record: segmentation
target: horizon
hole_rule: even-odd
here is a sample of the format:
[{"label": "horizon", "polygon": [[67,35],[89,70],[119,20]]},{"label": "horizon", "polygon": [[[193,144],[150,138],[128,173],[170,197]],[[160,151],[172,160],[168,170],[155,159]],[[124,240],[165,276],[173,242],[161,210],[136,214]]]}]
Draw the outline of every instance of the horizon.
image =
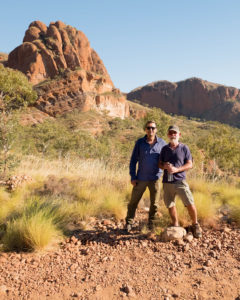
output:
[{"label": "horizon", "polygon": [[154,0],[149,3],[144,0],[121,1],[121,3],[114,3],[109,0],[98,1],[93,0],[88,3],[71,1],[67,3],[55,0],[50,2],[43,0],[37,10],[29,0],[14,3],[14,11],[11,3],[4,2],[1,6],[4,12],[1,21],[0,31],[1,39],[0,52],[9,53],[22,43],[25,32],[32,21],[39,20],[46,24],[59,20],[84,32],[88,39],[92,48],[99,54],[115,86],[125,93],[142,86],[158,81],[166,80],[172,82],[178,82],[194,77],[214,83],[231,87],[240,88],[239,76],[240,62],[239,58],[240,48],[240,43],[237,38],[240,26],[238,15],[240,4],[237,0],[212,0],[211,2],[204,0],[199,3],[193,3],[186,0],[180,1],[174,0],[167,2]]}]

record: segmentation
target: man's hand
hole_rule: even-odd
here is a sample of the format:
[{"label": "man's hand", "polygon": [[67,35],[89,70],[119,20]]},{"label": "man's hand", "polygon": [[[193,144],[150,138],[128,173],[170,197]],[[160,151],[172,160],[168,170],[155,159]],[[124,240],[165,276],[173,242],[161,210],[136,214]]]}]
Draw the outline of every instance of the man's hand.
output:
[{"label": "man's hand", "polygon": [[163,168],[167,170],[168,172],[173,174],[174,173],[182,172],[192,168],[192,162],[193,161],[189,160],[182,166],[178,167],[178,168],[173,166],[172,164],[168,162],[163,164]]},{"label": "man's hand", "polygon": [[179,172],[179,169],[175,167],[171,164],[169,164],[167,168],[167,171],[172,174],[175,173]]},{"label": "man's hand", "polygon": [[137,185],[137,180],[132,180],[131,183],[134,187],[135,186]]},{"label": "man's hand", "polygon": [[179,172],[179,169],[173,166],[171,163],[167,162],[163,164],[163,168],[167,170],[167,172],[172,174],[175,173]]}]

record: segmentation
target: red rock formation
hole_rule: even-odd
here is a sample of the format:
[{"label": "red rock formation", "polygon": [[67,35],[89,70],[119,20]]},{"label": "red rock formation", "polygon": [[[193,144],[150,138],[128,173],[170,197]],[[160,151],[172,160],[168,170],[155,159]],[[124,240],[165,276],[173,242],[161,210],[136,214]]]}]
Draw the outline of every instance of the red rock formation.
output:
[{"label": "red rock formation", "polygon": [[148,104],[151,106],[159,107],[167,113],[172,113],[180,115],[184,115],[190,117],[195,117],[218,121],[240,127],[240,90],[232,87],[228,87],[206,81],[196,78],[191,78],[184,81],[173,83],[166,81],[158,81],[136,89],[128,93],[127,97],[130,101],[135,99],[143,103]]},{"label": "red rock formation", "polygon": [[129,115],[129,106],[125,98],[118,89],[114,89],[112,86],[111,80],[101,75],[95,74],[93,77],[92,73],[84,70],[78,70],[74,71],[67,71],[58,79],[41,83],[35,87],[38,93],[39,97],[37,101],[36,107],[52,116],[60,115],[74,109],[78,109],[81,111],[87,111],[91,109],[94,109],[98,111],[106,111],[111,116],[116,116],[123,118]]},{"label": "red rock formation", "polygon": [[86,36],[81,32],[70,26],[66,25],[60,21],[54,23],[50,23],[49,27],[39,21],[35,21],[30,24],[28,29],[25,34],[22,45],[13,50],[9,55],[8,62],[8,67],[20,70],[28,76],[30,81],[34,84],[36,84],[48,78],[52,78],[67,68],[74,70],[78,67],[88,71],[97,73],[109,77],[107,71],[98,55],[90,46],[90,44]]},{"label": "red rock formation", "polygon": [[[96,52],[92,49],[86,36],[80,31],[59,21],[52,23],[48,27],[40,21],[35,21],[30,24],[23,40],[23,44],[12,51],[9,55],[7,65],[12,68],[17,69],[26,74],[30,82],[37,84],[36,88],[39,94],[39,98],[37,102],[37,107],[43,111],[53,116],[69,111],[75,108],[83,111],[95,108],[100,111],[107,110],[110,115],[123,118],[129,115],[129,106],[124,96],[114,86],[103,63]],[[49,81],[42,84],[40,83],[45,80]]]}]

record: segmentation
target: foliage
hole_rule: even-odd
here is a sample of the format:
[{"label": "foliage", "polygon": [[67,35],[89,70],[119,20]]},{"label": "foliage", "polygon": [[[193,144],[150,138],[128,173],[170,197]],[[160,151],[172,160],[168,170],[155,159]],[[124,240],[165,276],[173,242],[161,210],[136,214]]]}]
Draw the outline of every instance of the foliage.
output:
[{"label": "foliage", "polygon": [[230,171],[234,173],[239,174],[240,164],[240,153],[239,149],[240,145],[239,136],[238,137],[235,132],[238,131],[226,125],[219,125],[213,129],[208,132],[208,135],[201,138],[196,143],[198,147],[204,149],[206,156],[206,164],[208,160],[215,160],[218,167],[224,171]]},{"label": "foliage", "polygon": [[142,121],[143,129],[145,124],[145,123],[150,120],[152,120],[156,122],[158,132],[157,134],[165,139],[167,138],[167,130],[168,128],[171,124],[171,118],[160,109],[156,108],[152,108],[147,114],[145,118]]},{"label": "foliage", "polygon": [[18,71],[3,67],[4,66],[0,65],[0,92],[2,92],[4,96],[4,102],[5,110],[7,111],[31,104],[36,100],[37,96],[36,92],[33,89],[31,85],[28,81],[26,76],[22,73]]},{"label": "foliage", "polygon": [[[16,113],[15,112],[11,114],[7,113],[4,108],[1,113],[0,124],[0,177],[4,178],[7,176],[8,172],[14,169],[18,163],[19,161],[17,155],[11,151],[17,139],[17,132],[16,128],[18,127],[18,117]],[[4,98],[1,92],[0,94],[0,103],[2,102]]]}]

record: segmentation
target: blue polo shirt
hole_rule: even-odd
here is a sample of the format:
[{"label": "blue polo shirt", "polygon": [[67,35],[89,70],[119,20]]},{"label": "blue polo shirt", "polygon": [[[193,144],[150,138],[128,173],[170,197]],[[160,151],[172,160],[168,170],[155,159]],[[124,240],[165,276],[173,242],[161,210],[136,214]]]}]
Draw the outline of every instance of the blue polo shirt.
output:
[{"label": "blue polo shirt", "polygon": [[[192,156],[189,149],[185,144],[179,143],[179,144],[175,149],[171,149],[170,144],[164,146],[160,154],[160,161],[164,162],[168,162],[172,164],[175,167],[179,167],[184,165],[188,160],[192,160]],[[169,183],[175,183],[186,179],[186,173],[187,172],[183,171],[182,172],[174,173],[173,176],[173,181]],[[168,183],[168,179],[167,170],[164,170],[163,181],[163,183]]]},{"label": "blue polo shirt", "polygon": [[[158,166],[159,159],[160,153],[162,149],[166,144],[164,140],[156,136],[156,141],[154,145],[150,145],[147,141],[147,135],[144,136],[137,141],[133,150],[130,162],[130,172],[131,180],[154,181],[160,178],[162,171]],[[136,173],[137,162],[138,164],[138,168]]]}]

